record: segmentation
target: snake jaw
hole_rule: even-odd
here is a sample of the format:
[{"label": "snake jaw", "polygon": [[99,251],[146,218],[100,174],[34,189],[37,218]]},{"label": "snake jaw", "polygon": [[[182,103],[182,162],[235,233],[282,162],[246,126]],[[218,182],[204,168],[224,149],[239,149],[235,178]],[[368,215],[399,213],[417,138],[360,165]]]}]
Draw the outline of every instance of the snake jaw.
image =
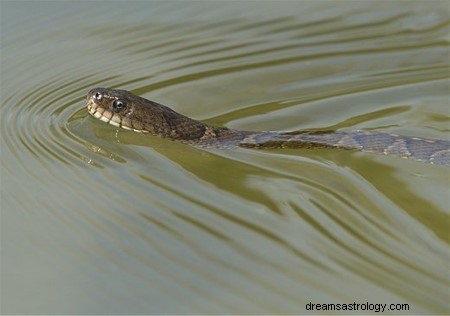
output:
[{"label": "snake jaw", "polygon": [[124,124],[122,124],[122,118],[118,115],[101,107],[94,102],[93,100],[89,99],[87,101],[87,105],[88,113],[93,116],[93,117],[111,125],[128,130],[129,130],[141,133],[150,133],[146,130],[140,130],[132,128],[129,127]]}]

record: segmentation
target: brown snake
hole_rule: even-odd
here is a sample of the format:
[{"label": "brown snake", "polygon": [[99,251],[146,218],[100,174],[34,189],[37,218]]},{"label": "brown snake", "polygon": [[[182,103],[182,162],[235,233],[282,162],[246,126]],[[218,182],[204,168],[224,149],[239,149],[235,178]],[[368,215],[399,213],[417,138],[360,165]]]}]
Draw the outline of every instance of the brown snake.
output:
[{"label": "brown snake", "polygon": [[117,90],[102,88],[94,88],[87,95],[87,106],[89,113],[96,118],[113,125],[138,132],[165,137],[194,145],[206,147],[227,148],[245,147],[250,148],[331,148],[350,149],[383,154],[406,158],[433,164],[450,166],[450,142],[445,140],[429,139],[401,136],[384,133],[361,131],[329,131],[261,132],[238,130],[208,125],[180,114],[165,106],[132,94],[125,90]]}]

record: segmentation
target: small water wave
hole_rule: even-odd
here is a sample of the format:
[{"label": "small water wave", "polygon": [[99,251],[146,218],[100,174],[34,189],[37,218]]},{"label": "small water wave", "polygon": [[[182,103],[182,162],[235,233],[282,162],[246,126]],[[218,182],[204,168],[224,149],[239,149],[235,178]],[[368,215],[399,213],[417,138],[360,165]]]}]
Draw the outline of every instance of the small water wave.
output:
[{"label": "small water wave", "polygon": [[[448,175],[437,167],[360,153],[324,150],[310,151],[207,150],[114,128],[87,115],[84,96],[95,86],[127,89],[209,123],[250,130],[290,130],[316,128],[370,129],[445,139],[448,131],[448,49],[446,32],[449,20],[439,4],[386,4],[384,8],[372,4],[351,2],[331,6],[321,2],[193,3],[182,8],[175,2],[109,3],[111,10],[103,10],[104,3],[30,4],[2,4],[2,29],[2,103],[0,111],[2,198],[2,217],[9,223],[2,228],[2,252],[2,266],[6,272],[3,312],[12,313],[196,313],[300,313],[311,300],[324,303],[337,302],[410,303],[410,313],[447,313],[448,201]],[[26,294],[43,290],[53,299]],[[24,14],[23,7],[33,8]]]}]

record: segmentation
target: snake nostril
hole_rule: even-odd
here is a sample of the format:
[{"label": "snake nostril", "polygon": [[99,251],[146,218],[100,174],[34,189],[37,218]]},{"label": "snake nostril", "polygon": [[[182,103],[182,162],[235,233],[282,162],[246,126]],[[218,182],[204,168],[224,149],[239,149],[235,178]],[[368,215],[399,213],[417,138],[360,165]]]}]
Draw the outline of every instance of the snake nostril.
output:
[{"label": "snake nostril", "polygon": [[99,92],[97,92],[93,95],[94,99],[99,100],[103,99],[102,98],[102,94]]}]

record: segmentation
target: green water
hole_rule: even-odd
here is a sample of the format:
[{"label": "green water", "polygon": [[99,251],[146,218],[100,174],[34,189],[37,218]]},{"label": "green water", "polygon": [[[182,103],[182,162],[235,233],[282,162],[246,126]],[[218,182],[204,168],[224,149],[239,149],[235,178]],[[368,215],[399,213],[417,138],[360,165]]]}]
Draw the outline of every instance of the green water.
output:
[{"label": "green water", "polygon": [[[119,129],[89,117],[85,105],[85,94],[94,86],[127,89],[207,123],[248,130],[361,129],[440,139],[449,138],[449,2],[439,1],[358,2],[296,1],[177,2],[173,1],[119,2],[28,2],[2,1],[0,5],[1,73],[0,143],[1,310],[3,314],[334,314],[307,310],[307,303],[365,304],[402,304],[409,309],[383,314],[449,314],[449,169],[395,158],[341,150],[207,150]],[[376,314],[362,309],[341,314]]]}]

